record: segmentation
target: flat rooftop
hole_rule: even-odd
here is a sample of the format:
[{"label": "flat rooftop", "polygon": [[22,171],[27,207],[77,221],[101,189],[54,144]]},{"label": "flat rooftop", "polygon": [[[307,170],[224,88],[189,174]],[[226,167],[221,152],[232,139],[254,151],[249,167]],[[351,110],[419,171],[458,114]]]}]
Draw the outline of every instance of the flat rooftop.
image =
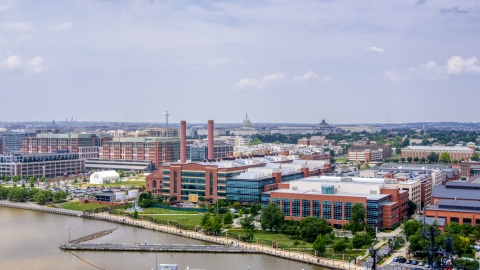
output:
[{"label": "flat rooftop", "polygon": [[262,193],[263,194],[270,194],[274,192],[276,193],[293,194],[312,195],[333,196],[355,197],[361,198],[365,198],[374,200],[378,200],[390,196],[390,194],[362,194],[346,193],[324,194],[320,191],[312,190],[301,190],[281,189],[277,189],[279,190],[275,190]]}]

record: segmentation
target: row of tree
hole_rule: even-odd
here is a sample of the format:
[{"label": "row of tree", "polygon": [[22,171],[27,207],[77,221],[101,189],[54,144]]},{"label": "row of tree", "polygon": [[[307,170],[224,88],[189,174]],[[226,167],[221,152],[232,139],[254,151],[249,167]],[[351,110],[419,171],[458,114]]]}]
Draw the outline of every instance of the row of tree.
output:
[{"label": "row of tree", "polygon": [[17,187],[15,184],[12,188],[7,188],[0,185],[0,199],[7,199],[11,201],[20,202],[24,202],[30,200],[32,200],[39,204],[44,204],[50,201],[57,203],[64,201],[67,197],[67,193],[61,190],[54,193],[50,190],[41,190],[34,188],[27,189],[26,187]]}]

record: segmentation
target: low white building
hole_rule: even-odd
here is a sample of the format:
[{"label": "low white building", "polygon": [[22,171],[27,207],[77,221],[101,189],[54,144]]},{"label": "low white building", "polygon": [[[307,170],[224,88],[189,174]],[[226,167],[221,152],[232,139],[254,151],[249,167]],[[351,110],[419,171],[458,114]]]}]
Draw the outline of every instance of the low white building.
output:
[{"label": "low white building", "polygon": [[115,171],[103,171],[101,172],[97,172],[93,173],[90,177],[90,183],[93,184],[98,184],[115,183],[119,181],[119,174]]}]

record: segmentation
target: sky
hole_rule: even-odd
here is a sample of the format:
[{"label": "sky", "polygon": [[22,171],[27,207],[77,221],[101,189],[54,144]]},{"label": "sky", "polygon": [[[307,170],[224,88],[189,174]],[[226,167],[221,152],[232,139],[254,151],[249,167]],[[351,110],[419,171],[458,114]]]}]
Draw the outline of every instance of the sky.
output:
[{"label": "sky", "polygon": [[0,0],[0,121],[61,120],[73,116],[79,121],[93,121],[164,122],[162,111],[169,110],[170,122],[185,120],[192,123],[206,122],[209,118],[219,122],[241,122],[247,112],[251,122],[320,123],[323,118],[329,123],[396,123],[430,121],[480,122],[479,106],[480,90],[480,2],[473,0],[401,0],[383,1],[367,0],[335,1],[274,0],[228,1],[84,0]]}]

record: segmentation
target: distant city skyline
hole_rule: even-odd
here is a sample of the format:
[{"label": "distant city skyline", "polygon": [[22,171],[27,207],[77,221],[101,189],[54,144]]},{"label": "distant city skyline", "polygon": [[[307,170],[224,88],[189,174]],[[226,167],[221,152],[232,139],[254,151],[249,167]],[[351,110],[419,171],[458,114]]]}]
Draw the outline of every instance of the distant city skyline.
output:
[{"label": "distant city skyline", "polygon": [[168,110],[170,124],[185,120],[189,123],[203,123],[212,118],[217,123],[241,122],[246,112],[253,123],[319,123],[323,119],[332,124],[431,122],[480,122],[480,117],[475,112],[480,92],[480,7],[475,0],[449,1],[445,0],[349,1],[298,1],[280,0],[244,2],[210,1],[161,2],[157,1],[66,1],[0,0],[0,121],[61,121],[74,116],[78,121],[135,122],[164,122],[162,112]]}]

